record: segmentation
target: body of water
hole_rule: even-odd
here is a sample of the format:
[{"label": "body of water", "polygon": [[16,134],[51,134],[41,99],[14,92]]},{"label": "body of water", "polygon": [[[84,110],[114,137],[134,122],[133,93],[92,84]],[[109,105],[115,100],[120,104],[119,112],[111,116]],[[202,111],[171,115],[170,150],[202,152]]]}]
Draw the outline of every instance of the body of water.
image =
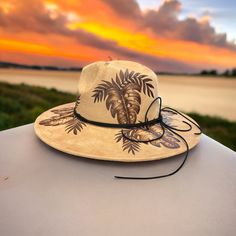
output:
[{"label": "body of water", "polygon": [[[221,78],[194,76],[190,76],[158,75],[159,83],[159,96],[161,96],[165,105],[187,112],[194,112],[226,118],[230,120],[236,120],[236,79]],[[22,83],[41,86],[49,88],[55,88],[59,90],[73,93],[77,93],[77,83],[80,76],[80,72],[45,71],[29,70],[7,69],[0,69],[0,81],[4,81],[15,84]]]}]

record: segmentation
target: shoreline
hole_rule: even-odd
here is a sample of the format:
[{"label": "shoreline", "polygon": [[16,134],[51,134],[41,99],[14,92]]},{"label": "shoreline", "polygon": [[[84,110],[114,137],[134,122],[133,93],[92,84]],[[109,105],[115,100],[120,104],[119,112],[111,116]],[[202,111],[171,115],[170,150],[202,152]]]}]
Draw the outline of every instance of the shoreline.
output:
[{"label": "shoreline", "polygon": [[[185,112],[196,112],[203,115],[208,115],[221,117],[232,121],[236,121],[236,80],[230,78],[206,76],[170,75],[158,75],[159,83],[159,96],[162,96],[164,104]],[[25,83],[31,85],[35,85],[50,88],[54,88],[58,90],[73,93],[77,93],[77,83],[81,72],[73,71],[44,71],[16,69],[0,69],[0,81],[16,84]]]}]

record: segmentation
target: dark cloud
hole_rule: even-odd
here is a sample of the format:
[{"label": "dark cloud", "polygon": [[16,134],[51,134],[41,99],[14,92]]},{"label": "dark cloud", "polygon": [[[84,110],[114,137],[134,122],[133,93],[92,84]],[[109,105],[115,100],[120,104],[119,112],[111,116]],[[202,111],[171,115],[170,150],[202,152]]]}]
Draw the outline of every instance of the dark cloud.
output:
[{"label": "dark cloud", "polygon": [[46,33],[58,31],[66,22],[66,18],[62,13],[58,13],[56,20],[52,19],[50,16],[50,12],[46,10],[42,3],[39,1],[23,1],[8,1],[14,3],[14,8],[7,14],[0,10],[0,26],[4,27],[6,31],[18,32],[27,31],[31,32]]},{"label": "dark cloud", "polygon": [[117,42],[110,40],[105,40],[95,35],[80,29],[76,30],[71,30],[66,27],[68,20],[66,15],[60,11],[55,11],[56,17],[52,17],[51,13],[44,6],[40,1],[31,1],[27,7],[25,5],[27,4],[22,4],[19,2],[15,4],[14,12],[13,10],[7,15],[0,11],[0,27],[4,28],[4,30],[16,33],[21,32],[36,32],[42,34],[58,34],[76,39],[76,40],[85,45],[90,46],[101,49],[108,50],[114,50],[117,46]]},{"label": "dark cloud", "polygon": [[[215,29],[207,21],[201,22],[194,18],[187,18],[183,20],[179,20],[178,18],[181,8],[181,3],[176,0],[165,1],[157,10],[149,10],[144,13],[142,13],[136,1],[134,0],[102,0],[107,4],[122,17],[135,19],[139,25],[144,28],[150,28],[159,36],[175,39],[181,39],[194,42],[228,48],[236,49],[236,45],[232,42],[228,42],[226,33],[217,33]],[[65,26],[68,22],[67,16],[59,10],[55,12],[56,17],[52,17],[51,12],[45,8],[41,0],[29,1],[30,0],[22,1],[10,0],[15,6],[9,14],[5,14],[0,9],[0,27],[4,27],[4,30],[11,31],[15,33],[22,31],[32,31],[44,34],[60,34],[72,37],[85,45],[97,47],[103,49],[111,50],[117,47],[117,43],[111,40],[105,40],[101,38],[83,30],[70,30]]]},{"label": "dark cloud", "polygon": [[144,27],[148,27],[155,31],[158,35],[161,35],[166,34],[164,35],[169,36],[173,35],[173,32],[177,26],[179,22],[178,23],[177,17],[179,13],[181,4],[177,1],[173,1],[165,2],[161,5],[159,9],[155,10],[149,10],[145,13],[143,17],[143,21]]},{"label": "dark cloud", "polygon": [[207,21],[199,21],[198,19],[189,17],[183,20],[179,20],[179,15],[181,11],[181,3],[177,0],[172,0],[166,1],[156,10],[149,9],[143,13],[140,9],[139,6],[135,0],[102,0],[107,4],[119,15],[122,17],[136,21],[137,24],[141,25],[141,28],[149,28],[153,31],[159,36],[167,37],[173,39],[179,39],[196,42],[201,44],[205,44],[232,49],[236,50],[236,45],[232,42],[227,41],[227,33],[217,33],[214,27]]},{"label": "dark cloud", "polygon": [[194,41],[200,43],[209,44],[221,47],[225,47],[234,48],[236,49],[235,45],[229,42],[227,42],[227,37],[226,33],[216,33],[215,29],[209,24],[209,22],[200,23],[195,19],[189,18],[181,22],[181,24],[176,33],[184,39],[191,41]]},{"label": "dark cloud", "polygon": [[181,39],[195,42],[203,44],[207,44],[216,46],[221,47],[236,49],[236,45],[234,43],[227,41],[227,37],[226,33],[217,33],[214,27],[210,25],[209,21],[200,21],[195,18],[187,18],[183,20],[178,19],[181,7],[181,3],[176,0],[169,0],[171,1],[166,1],[156,10],[148,10],[143,16],[143,26],[146,27],[151,28],[157,35],[170,38],[177,39]]},{"label": "dark cloud", "polygon": [[[189,71],[194,69],[192,66],[172,60],[168,60],[164,59],[138,52],[119,46],[115,41],[109,40],[105,40],[85,31],[81,30],[69,30],[66,26],[68,20],[65,14],[60,11],[56,12],[56,17],[51,17],[50,13],[43,5],[40,1],[34,1],[30,2],[28,7],[26,7],[18,1],[15,8],[11,13],[6,16],[3,12],[0,11],[0,26],[6,30],[11,31],[15,33],[24,32],[36,32],[43,35],[50,34],[58,34],[72,38],[76,40],[85,45],[104,50],[107,50],[107,56],[113,56],[109,54],[115,53],[115,55],[119,55],[123,59],[128,59],[140,62],[150,66],[155,70],[162,71]],[[120,5],[116,1],[112,3],[115,9],[115,4]],[[128,15],[128,7],[126,10]],[[134,6],[135,4],[134,0],[133,2]],[[132,9],[130,7],[130,12]]]},{"label": "dark cloud", "polygon": [[[47,34],[54,34],[66,36],[74,39],[84,45],[103,50],[105,55],[107,50],[107,56],[111,56],[115,57],[117,55],[122,59],[128,59],[141,62],[151,67],[155,70],[177,72],[195,71],[199,69],[187,63],[183,63],[176,60],[167,59],[138,52],[119,46],[115,41],[103,39],[95,35],[80,29],[75,30],[71,30],[66,27],[68,20],[67,15],[60,10],[55,10],[54,14],[47,9],[40,0],[30,1],[31,0],[21,1],[11,0],[14,5],[14,9],[7,14],[0,10],[0,27],[5,31],[11,32],[15,34],[22,32],[35,32],[47,37]],[[188,18],[181,21],[177,18],[180,10],[180,3],[175,0],[164,2],[162,6],[157,10],[149,10],[145,13],[141,12],[137,3],[133,0],[123,0],[119,1],[103,0],[105,2],[119,14],[126,17],[136,17],[137,22],[145,28],[151,28],[158,35],[171,38],[179,38],[191,41],[220,46],[221,47],[235,47],[227,42],[226,35],[224,34],[217,34],[212,26],[207,23],[202,24],[195,19]]]},{"label": "dark cloud", "polygon": [[195,18],[187,18],[183,20],[179,20],[179,15],[181,11],[181,3],[177,0],[172,0],[166,1],[156,10],[150,9],[142,13],[136,1],[134,0],[102,0],[105,2],[119,15],[123,17],[130,18],[134,20],[144,28],[150,28],[159,36],[167,37],[173,39],[179,39],[196,42],[202,44],[206,44],[233,49],[236,50],[236,45],[232,42],[227,41],[227,33],[217,33],[214,27],[207,21],[200,21]]},{"label": "dark cloud", "polygon": [[127,59],[142,63],[143,64],[148,66],[155,71],[160,72],[197,72],[202,68],[195,66],[191,65],[187,63],[183,63],[176,60],[170,59],[161,58],[157,56],[148,55],[143,53],[137,52],[132,51],[127,49],[123,50],[119,49],[119,54],[123,56],[122,59]]},{"label": "dark cloud", "polygon": [[132,18],[132,19],[140,17],[141,13],[141,11],[138,4],[135,0],[103,0],[103,2],[104,2],[108,5],[121,17],[123,17]]}]

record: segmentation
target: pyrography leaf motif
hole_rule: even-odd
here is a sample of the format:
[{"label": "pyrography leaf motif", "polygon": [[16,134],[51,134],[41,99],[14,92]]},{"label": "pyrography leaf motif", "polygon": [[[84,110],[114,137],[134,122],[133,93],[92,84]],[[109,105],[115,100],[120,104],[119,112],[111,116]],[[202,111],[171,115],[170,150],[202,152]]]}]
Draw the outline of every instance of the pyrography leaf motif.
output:
[{"label": "pyrography leaf motif", "polygon": [[[39,123],[40,125],[49,126],[54,126],[65,125],[65,131],[68,133],[73,132],[74,135],[77,135],[78,131],[80,132],[86,124],[83,122],[77,119],[74,115],[74,106],[71,106],[71,107],[55,109],[51,110],[52,113],[56,114],[49,118],[41,121]],[[81,97],[78,97],[75,105],[77,106],[79,104],[80,98]]]},{"label": "pyrography leaf motif", "polygon": [[138,73],[133,72],[135,71],[129,72],[127,68],[124,73],[122,70],[116,75],[115,81],[112,77],[111,82],[103,80],[103,83],[100,84],[94,89],[92,97],[94,98],[94,103],[99,102],[106,101],[106,108],[110,111],[113,118],[116,117],[119,124],[131,124],[136,122],[137,116],[140,110],[141,98],[140,93],[142,92],[150,97],[154,97],[153,90],[154,86],[149,82],[153,81],[145,75]]},{"label": "pyrography leaf motif", "polygon": [[180,142],[170,131],[166,129],[164,130],[164,134],[161,139],[157,139],[162,135],[163,132],[161,127],[159,124],[155,124],[157,125],[150,126],[147,128],[135,131],[138,133],[139,137],[139,139],[144,140],[149,140],[156,139],[158,140],[151,141],[150,144],[155,146],[157,147],[161,147],[161,145],[162,145],[168,148],[173,149],[179,148],[180,146],[178,143]]},{"label": "pyrography leaf motif", "polygon": [[[135,154],[135,152],[139,151],[140,147],[140,143],[131,141],[123,136],[122,131],[119,131],[116,135],[115,140],[117,141],[115,142],[120,142],[122,139],[123,144],[122,145],[123,151],[127,150],[129,154],[131,152],[134,156]],[[131,131],[129,130],[123,130],[124,135],[125,135],[129,136],[128,135],[127,133]],[[132,139],[132,134],[130,134],[130,138]]]},{"label": "pyrography leaf motif", "polygon": [[[180,142],[178,138],[175,137],[173,133],[172,133],[168,130],[165,129],[165,132],[162,138],[157,140],[152,141],[149,143],[157,147],[161,147],[161,145],[165,146],[166,148],[175,149],[176,149],[180,147],[179,142]],[[158,135],[160,135],[162,132],[160,125],[156,124],[157,125],[150,126],[148,130],[149,131]]]},{"label": "pyrography leaf motif", "polygon": [[[158,124],[152,126],[133,129],[127,129],[123,130],[123,136],[121,131],[116,136],[116,142],[120,142],[122,139],[123,143],[122,147],[124,152],[127,148],[129,154],[130,152],[135,155],[135,152],[139,151],[141,142],[136,142],[139,141],[147,141],[155,139],[157,139],[158,140],[151,141],[147,143],[160,148],[160,147],[164,146],[164,147],[172,149],[176,149],[180,147],[179,143],[179,139],[174,136],[171,132],[165,129],[165,133],[162,137],[161,136],[163,132],[161,126]],[[158,139],[160,136],[162,138]],[[135,141],[130,141],[133,140]]]},{"label": "pyrography leaf motif", "polygon": [[67,133],[70,133],[72,130],[74,134],[77,135],[78,130],[80,133],[83,128],[83,124],[85,127],[86,125],[85,123],[80,121],[76,118],[74,116],[74,118],[68,121],[65,128],[65,131],[67,131]]},{"label": "pyrography leaf motif", "polygon": [[53,126],[64,125],[73,118],[73,108],[63,108],[59,109],[55,109],[50,111],[55,114],[56,114],[49,118],[41,121],[39,123],[40,125],[49,126]]},{"label": "pyrography leaf motif", "polygon": [[[127,69],[124,71],[120,70],[120,72],[116,76],[114,80],[112,77],[111,81],[105,81],[105,80],[94,89],[92,97],[94,98],[94,103],[99,102],[105,101],[107,110],[111,111],[111,117],[116,118],[119,124],[132,124],[136,122],[138,113],[140,112],[141,98],[140,93],[142,92],[146,95],[150,97],[154,97],[153,91],[154,87],[151,82],[153,80],[147,77],[149,76],[131,71],[131,72]],[[135,152],[139,150],[140,144],[136,142],[133,142],[123,137],[120,131],[116,136],[116,141],[118,142],[122,140],[123,144],[123,150],[127,150],[129,154],[130,153],[135,154]]]}]

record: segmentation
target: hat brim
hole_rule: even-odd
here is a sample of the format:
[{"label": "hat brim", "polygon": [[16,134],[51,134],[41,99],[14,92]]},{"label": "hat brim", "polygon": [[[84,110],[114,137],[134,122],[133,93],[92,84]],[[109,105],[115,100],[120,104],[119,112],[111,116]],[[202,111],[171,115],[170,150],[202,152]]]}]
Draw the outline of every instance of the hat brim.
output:
[{"label": "hat brim", "polygon": [[[68,103],[51,109],[41,114],[36,120],[34,126],[36,134],[43,142],[56,149],[66,153],[81,157],[102,160],[126,162],[136,162],[156,160],[170,157],[186,152],[186,145],[181,138],[170,131],[166,129],[163,137],[159,140],[147,143],[132,142],[122,136],[121,129],[113,128],[108,128],[97,126],[82,122],[73,116],[73,110],[75,103]],[[139,129],[132,132],[133,137],[130,136],[131,134],[130,130],[123,129],[123,132],[129,137],[135,139],[146,140],[156,138],[161,133],[161,129],[160,125],[156,125],[150,131]],[[180,129],[186,129],[189,127],[183,121],[188,121],[180,115],[169,112],[165,112],[163,115],[166,123],[171,126]],[[187,142],[190,150],[200,141],[200,135],[194,134],[200,131],[192,124],[192,129],[186,132],[174,131],[181,135]],[[187,117],[191,120],[196,123],[193,119],[184,114]]]}]

